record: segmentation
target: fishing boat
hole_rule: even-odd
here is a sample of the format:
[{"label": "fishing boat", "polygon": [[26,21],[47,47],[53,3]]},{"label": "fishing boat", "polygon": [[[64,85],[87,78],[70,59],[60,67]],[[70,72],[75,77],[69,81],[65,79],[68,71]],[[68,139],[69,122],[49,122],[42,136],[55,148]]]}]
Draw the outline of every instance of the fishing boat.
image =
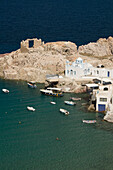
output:
[{"label": "fishing boat", "polygon": [[63,96],[62,89],[60,88],[54,88],[50,87],[46,89],[40,89],[40,92],[43,94],[51,96],[62,97]]},{"label": "fishing boat", "polygon": [[82,120],[83,123],[91,124],[92,123],[96,123],[96,120]]},{"label": "fishing boat", "polygon": [[66,115],[69,115],[69,111],[68,111],[64,109],[60,109],[60,112]]},{"label": "fishing boat", "polygon": [[80,101],[82,99],[80,98],[71,97],[70,99],[74,101]]},{"label": "fishing boat", "polygon": [[72,101],[64,101],[65,104],[73,106],[74,105],[76,105],[76,103]]},{"label": "fishing boat", "polygon": [[55,102],[49,102],[54,105],[57,103]]},{"label": "fishing boat", "polygon": [[3,89],[1,90],[5,93],[9,93],[9,90],[7,89]]},{"label": "fishing boat", "polygon": [[37,86],[35,82],[36,81],[32,81],[27,83],[28,87],[33,88],[37,88]]},{"label": "fishing boat", "polygon": [[35,111],[35,109],[33,107],[27,106],[27,110],[31,111]]}]

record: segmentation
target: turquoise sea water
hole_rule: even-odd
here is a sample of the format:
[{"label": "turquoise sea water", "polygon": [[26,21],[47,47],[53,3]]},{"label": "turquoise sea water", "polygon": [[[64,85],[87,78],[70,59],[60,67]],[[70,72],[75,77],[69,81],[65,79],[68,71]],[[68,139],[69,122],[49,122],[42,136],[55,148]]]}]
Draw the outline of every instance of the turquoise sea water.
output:
[{"label": "turquoise sea water", "polygon": [[[92,113],[88,112],[86,108],[80,105],[86,101],[87,94],[64,94],[64,97],[59,98],[46,96],[41,94],[39,90],[44,86],[41,84],[39,84],[37,89],[31,89],[27,87],[26,82],[20,81],[10,81],[0,80],[0,90],[3,88],[6,88],[10,90],[10,94],[5,94],[0,91],[0,166],[0,170],[101,170],[112,170],[113,164],[113,124],[101,121],[103,116],[93,112]],[[72,96],[77,96],[82,97],[82,100],[77,102],[77,106],[68,106],[64,104],[64,100],[68,100]],[[98,123],[94,124],[83,124],[81,119],[96,119]],[[65,116],[59,112],[59,108],[64,108],[70,111],[70,116]],[[26,109],[27,106],[33,106],[36,110],[35,112],[31,112]],[[54,101],[58,104],[52,106],[49,101]],[[60,140],[56,140],[57,136]],[[21,124],[18,122],[21,121]]]}]

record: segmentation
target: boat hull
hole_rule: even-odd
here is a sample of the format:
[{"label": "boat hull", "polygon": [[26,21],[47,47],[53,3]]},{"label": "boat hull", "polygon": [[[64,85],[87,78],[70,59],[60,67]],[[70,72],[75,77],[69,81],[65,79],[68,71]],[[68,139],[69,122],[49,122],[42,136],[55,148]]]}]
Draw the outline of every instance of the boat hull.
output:
[{"label": "boat hull", "polygon": [[38,88],[36,87],[38,86],[34,85],[28,83],[28,87],[31,88]]},{"label": "boat hull", "polygon": [[89,124],[96,123],[96,120],[84,120],[81,122]]},{"label": "boat hull", "polygon": [[71,97],[70,99],[74,101],[80,101],[81,99],[82,98],[77,98]]},{"label": "boat hull", "polygon": [[42,94],[49,96],[62,97],[63,97],[63,94],[58,93],[54,93],[44,92],[41,91]]},{"label": "boat hull", "polygon": [[7,93],[9,93],[9,90],[5,89],[2,89],[2,92]]},{"label": "boat hull", "polygon": [[60,109],[59,111],[64,114],[67,115],[69,115],[69,112],[68,111],[64,109]]},{"label": "boat hull", "polygon": [[28,105],[27,110],[31,111],[35,111],[36,110],[32,107],[29,107]]},{"label": "boat hull", "polygon": [[64,101],[65,104],[68,105],[72,106],[76,105],[76,103],[68,101]]}]

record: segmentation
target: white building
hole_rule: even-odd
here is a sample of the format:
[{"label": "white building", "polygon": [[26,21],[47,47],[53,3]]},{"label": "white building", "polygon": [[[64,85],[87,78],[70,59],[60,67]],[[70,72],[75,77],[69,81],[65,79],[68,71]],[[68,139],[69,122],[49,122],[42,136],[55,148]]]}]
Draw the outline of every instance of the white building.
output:
[{"label": "white building", "polygon": [[103,112],[108,110],[111,108],[109,108],[112,103],[113,89],[113,85],[112,84],[106,85],[104,85],[100,84],[99,87],[99,89],[95,90],[94,88],[93,93],[93,98],[95,95],[95,101],[96,111],[102,112],[103,110]]},{"label": "white building", "polygon": [[86,62],[87,63],[83,63],[83,59],[79,57],[80,58],[78,58],[70,65],[69,61],[66,61],[65,70],[65,75],[66,77],[75,78],[80,78],[84,76],[88,76],[100,78],[113,78],[113,69],[106,68],[105,69],[103,65],[100,65],[96,67],[94,67],[90,64]]},{"label": "white building", "polygon": [[83,76],[90,75],[91,73],[91,69],[93,66],[91,64],[87,63],[83,63],[82,57],[81,59],[80,57],[78,58],[70,65],[69,61],[66,61],[65,71],[65,75],[66,77],[75,78],[81,78]]},{"label": "white building", "polygon": [[113,78],[113,69],[105,68],[98,68],[92,67],[91,70],[91,75],[94,76],[103,78],[103,77],[107,78],[105,77]]}]

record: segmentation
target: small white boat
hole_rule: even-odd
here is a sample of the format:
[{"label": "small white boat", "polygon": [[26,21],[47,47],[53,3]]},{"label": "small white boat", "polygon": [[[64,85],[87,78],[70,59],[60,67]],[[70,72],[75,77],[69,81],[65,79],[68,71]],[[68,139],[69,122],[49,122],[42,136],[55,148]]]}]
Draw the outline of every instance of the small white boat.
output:
[{"label": "small white boat", "polygon": [[9,93],[9,90],[5,89],[3,89],[1,90],[5,93]]},{"label": "small white boat", "polygon": [[54,105],[57,103],[55,102],[49,102]]},{"label": "small white boat", "polygon": [[69,105],[73,106],[71,105],[76,105],[76,103],[72,101],[64,101],[65,104]]},{"label": "small white boat", "polygon": [[68,111],[64,109],[60,109],[60,112],[66,114],[64,115],[69,115],[69,111]]},{"label": "small white boat", "polygon": [[37,88],[37,84],[36,86],[35,81],[32,81],[27,83],[28,87],[33,88]]},{"label": "small white boat", "polygon": [[35,111],[35,109],[33,107],[27,106],[27,109],[30,111]]},{"label": "small white boat", "polygon": [[74,101],[80,101],[82,99],[80,98],[71,97],[70,99]]},{"label": "small white boat", "polygon": [[91,124],[92,123],[96,123],[96,120],[84,120],[81,122]]}]

